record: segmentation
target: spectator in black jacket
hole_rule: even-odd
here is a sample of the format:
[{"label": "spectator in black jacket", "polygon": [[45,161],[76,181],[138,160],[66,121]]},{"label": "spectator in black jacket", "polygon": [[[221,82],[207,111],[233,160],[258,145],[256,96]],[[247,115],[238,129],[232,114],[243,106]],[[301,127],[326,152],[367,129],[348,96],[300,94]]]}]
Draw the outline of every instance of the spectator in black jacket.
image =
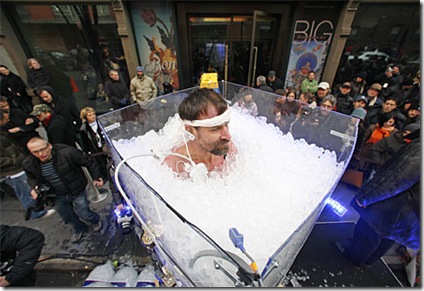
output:
[{"label": "spectator in black jacket", "polygon": [[356,266],[371,265],[387,252],[395,242],[415,250],[420,249],[420,195],[420,178],[421,171],[420,138],[413,139],[410,135],[417,135],[418,130],[405,137],[414,140],[406,145],[384,164],[371,180],[366,183],[354,197],[351,203],[361,216],[356,224],[352,240],[346,243],[335,242],[337,249],[350,261]]},{"label": "spectator in black jacket", "polygon": [[41,121],[46,131],[48,139],[53,145],[58,143],[65,144],[76,147],[75,140],[75,133],[74,128],[69,126],[65,119],[61,116],[53,113],[48,105],[44,104],[35,105],[31,115],[35,116],[39,121]]},{"label": "spectator in black jacket", "polygon": [[33,137],[39,136],[38,132],[35,130],[39,127],[38,120],[18,108],[12,108],[10,107],[6,97],[0,95],[0,108],[8,113],[9,113],[9,121],[2,126],[3,129],[8,132],[10,138],[16,141],[19,146],[24,152],[29,154],[28,150],[26,146],[27,142]]},{"label": "spectator in black jacket", "polygon": [[270,72],[269,70],[268,77],[266,83],[268,86],[272,88],[273,92],[278,89],[284,89],[284,84],[280,79],[276,77],[276,72],[271,70]]},{"label": "spectator in black jacket", "polygon": [[[61,144],[53,145],[44,139],[36,137],[30,140],[27,145],[31,155],[27,157],[23,163],[23,166],[28,178],[28,184],[33,188],[37,185],[45,184],[51,187],[56,196],[55,201],[55,207],[65,224],[71,224],[74,233],[71,238],[71,242],[75,243],[79,241],[88,227],[81,219],[95,225],[93,229],[95,232],[100,231],[102,225],[100,216],[89,208],[89,203],[86,193],[87,179],[81,167],[86,167],[93,179],[94,186],[101,187],[103,183],[99,169],[94,159],[84,152],[73,147]],[[30,194],[36,199],[38,194],[33,189]]]},{"label": "spectator in black jacket", "polygon": [[0,277],[0,287],[17,286],[23,286],[27,287],[35,285],[35,274],[34,267],[36,264],[41,253],[45,239],[44,235],[40,231],[26,227],[16,226],[0,225],[0,233],[1,263],[3,266],[3,263],[12,262],[10,270]]},{"label": "spectator in black jacket", "polygon": [[28,114],[31,111],[33,106],[32,99],[27,93],[25,84],[21,78],[17,75],[10,71],[6,65],[0,65],[1,94],[6,97],[7,97],[10,105],[15,108],[19,108]]},{"label": "spectator in black jacket", "polygon": [[51,77],[49,72],[43,67],[41,65],[38,60],[34,58],[30,58],[29,60],[28,58],[28,65],[29,69],[27,72],[27,83],[34,91],[35,94],[41,86],[51,85]]},{"label": "spectator in black jacket", "polygon": [[109,70],[109,79],[105,83],[105,90],[106,94],[111,102],[114,109],[118,109],[130,105],[131,97],[130,91],[125,82],[121,79],[117,70]]},{"label": "spectator in black jacket", "polygon": [[351,89],[351,85],[350,82],[345,82],[341,84],[341,85],[334,94],[335,98],[336,96],[337,102],[336,111],[344,114],[349,115],[353,112],[354,107],[353,106],[353,102],[354,100],[350,93]]},{"label": "spectator in black jacket", "polygon": [[364,121],[364,124],[367,129],[370,125],[375,124],[378,122],[379,116],[392,111],[396,114],[397,121],[396,128],[402,130],[404,126],[406,119],[406,118],[397,108],[398,103],[398,99],[397,98],[393,96],[388,96],[382,105],[375,105],[370,109],[369,109],[366,117]]}]

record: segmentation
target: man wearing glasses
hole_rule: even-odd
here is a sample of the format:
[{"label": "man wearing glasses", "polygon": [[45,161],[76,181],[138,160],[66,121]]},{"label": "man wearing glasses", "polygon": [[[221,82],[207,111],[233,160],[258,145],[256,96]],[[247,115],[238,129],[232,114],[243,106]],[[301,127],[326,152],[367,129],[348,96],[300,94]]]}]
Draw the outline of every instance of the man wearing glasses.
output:
[{"label": "man wearing glasses", "polygon": [[102,187],[103,183],[99,169],[94,159],[87,154],[74,147],[62,144],[57,144],[53,145],[43,138],[35,137],[28,141],[27,147],[31,154],[23,161],[23,166],[28,178],[28,184],[32,187],[31,195],[35,200],[37,197],[37,192],[33,189],[37,186],[46,185],[55,193],[55,207],[65,224],[71,224],[74,233],[71,238],[71,242],[76,243],[80,240],[88,227],[82,220],[89,222],[94,225],[93,231],[98,232],[102,227],[100,216],[89,208],[89,204],[85,189],[87,185],[87,179],[81,167],[86,167],[93,178],[93,184],[97,187]]}]

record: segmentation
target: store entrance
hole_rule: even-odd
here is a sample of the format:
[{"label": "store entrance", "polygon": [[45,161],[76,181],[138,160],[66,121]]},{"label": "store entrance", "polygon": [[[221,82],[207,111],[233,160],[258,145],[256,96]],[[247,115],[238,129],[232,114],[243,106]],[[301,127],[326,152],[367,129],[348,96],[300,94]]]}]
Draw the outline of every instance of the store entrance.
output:
[{"label": "store entrance", "polygon": [[218,79],[245,85],[252,85],[257,75],[266,75],[268,71],[272,69],[276,35],[277,33],[277,18],[271,16],[259,11],[255,11],[253,15],[237,16],[232,15],[226,16],[189,16],[189,29],[192,61],[193,84],[197,84],[200,75],[205,72],[218,72]]}]

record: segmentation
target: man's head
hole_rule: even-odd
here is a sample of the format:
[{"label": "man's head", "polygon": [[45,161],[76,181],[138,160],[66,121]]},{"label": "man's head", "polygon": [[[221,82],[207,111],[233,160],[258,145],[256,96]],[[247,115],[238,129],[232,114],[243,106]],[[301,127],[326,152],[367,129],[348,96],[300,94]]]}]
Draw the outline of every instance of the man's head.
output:
[{"label": "man's head", "polygon": [[137,66],[136,71],[138,77],[141,78],[143,77],[144,73],[144,68],[141,66]]},{"label": "man's head", "polygon": [[420,106],[416,103],[412,103],[409,108],[407,112],[408,118],[413,119],[418,118],[416,117],[420,116]]},{"label": "man's head", "polygon": [[40,137],[35,137],[30,139],[27,143],[27,147],[30,153],[37,158],[42,162],[46,162],[52,158],[52,145],[46,140]]},{"label": "man's head", "polygon": [[10,111],[10,105],[9,105],[7,97],[3,96],[0,96],[0,109],[1,109],[9,113]]},{"label": "man's head", "polygon": [[368,98],[365,96],[361,95],[357,95],[354,99],[354,103],[353,104],[355,109],[358,108],[365,108],[368,103]]},{"label": "man's head", "polygon": [[180,118],[182,119],[185,125],[185,129],[193,135],[199,147],[206,152],[216,155],[222,156],[227,154],[229,150],[229,143],[231,139],[228,126],[230,115],[230,113],[227,102],[214,90],[205,88],[201,88],[193,92],[185,99],[181,103],[178,110]]},{"label": "man's head", "polygon": [[276,72],[272,70],[270,72],[269,70],[268,76],[268,80],[271,82],[275,81],[276,77]]},{"label": "man's head", "polygon": [[400,72],[400,65],[395,65],[394,67],[393,65],[392,72],[394,75],[398,75]]},{"label": "man's head", "polygon": [[49,106],[45,104],[38,104],[33,107],[33,111],[29,114],[36,117],[39,121],[43,121],[48,118],[51,114],[51,110]]},{"label": "man's head", "polygon": [[117,70],[110,70],[109,72],[109,76],[112,80],[117,81],[119,80],[119,74]]},{"label": "man's head", "polygon": [[344,82],[340,87],[339,89],[342,94],[344,95],[348,94],[351,90],[351,86],[350,82]]},{"label": "man's head", "polygon": [[328,91],[329,93],[330,86],[328,82],[322,82],[318,84],[317,95],[320,99],[323,99],[326,95],[327,97]]},{"label": "man's head", "polygon": [[0,126],[4,126],[5,125],[10,121],[9,116],[9,112],[6,111],[2,109],[0,109]]},{"label": "man's head", "polygon": [[266,84],[266,80],[265,76],[260,75],[260,76],[257,77],[257,86],[259,86],[265,84]]},{"label": "man's head", "polygon": [[41,86],[37,91],[38,96],[45,102],[48,104],[50,104],[53,102],[54,98],[54,91],[52,87],[48,86]]},{"label": "man's head", "polygon": [[351,116],[357,118],[361,120],[361,121],[364,120],[367,113],[367,111],[363,108],[356,108],[356,110],[355,108],[351,114]]},{"label": "man's head", "polygon": [[377,97],[380,93],[382,89],[382,85],[378,83],[375,83],[371,85],[371,86],[367,91],[367,96],[369,100],[371,100],[375,97]]},{"label": "man's head", "polygon": [[27,63],[29,68],[32,69],[37,70],[41,68],[41,66],[38,60],[34,58],[29,58]]},{"label": "man's head", "polygon": [[324,115],[328,115],[330,110],[331,111],[334,110],[334,109],[336,105],[337,101],[336,97],[332,95],[325,96],[321,103],[320,106],[322,109],[326,109],[327,110],[322,110],[322,112]]},{"label": "man's head", "polygon": [[311,70],[310,72],[309,70],[308,76],[307,76],[310,81],[312,81],[315,77],[316,76],[315,72]]},{"label": "man's head", "polygon": [[387,113],[392,111],[397,108],[397,98],[393,96],[388,96],[383,104],[382,109],[384,113]]},{"label": "man's head", "polygon": [[0,74],[7,76],[10,74],[10,71],[7,66],[3,65],[0,65]]},{"label": "man's head", "polygon": [[418,123],[412,123],[406,126],[405,127],[403,131],[403,136],[405,136],[415,131],[420,129],[420,124]]}]

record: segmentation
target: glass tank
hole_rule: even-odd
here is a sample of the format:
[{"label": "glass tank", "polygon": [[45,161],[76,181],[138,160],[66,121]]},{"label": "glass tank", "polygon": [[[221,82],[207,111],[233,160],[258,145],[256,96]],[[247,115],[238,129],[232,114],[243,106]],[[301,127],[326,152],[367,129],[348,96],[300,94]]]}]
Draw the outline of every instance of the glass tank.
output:
[{"label": "glass tank", "polygon": [[162,162],[164,158],[186,142],[178,116],[178,107],[181,101],[199,87],[194,87],[158,97],[144,104],[136,104],[98,116],[99,121],[108,143],[115,166],[118,187],[133,212],[136,221],[153,241],[153,251],[158,262],[169,271],[179,287],[277,287],[283,279],[309,235],[317,219],[349,163],[356,140],[358,119],[275,94],[227,82],[220,82],[218,91],[231,107],[230,132],[237,151],[232,159],[228,159],[223,169],[210,172],[204,177],[180,177]]}]

